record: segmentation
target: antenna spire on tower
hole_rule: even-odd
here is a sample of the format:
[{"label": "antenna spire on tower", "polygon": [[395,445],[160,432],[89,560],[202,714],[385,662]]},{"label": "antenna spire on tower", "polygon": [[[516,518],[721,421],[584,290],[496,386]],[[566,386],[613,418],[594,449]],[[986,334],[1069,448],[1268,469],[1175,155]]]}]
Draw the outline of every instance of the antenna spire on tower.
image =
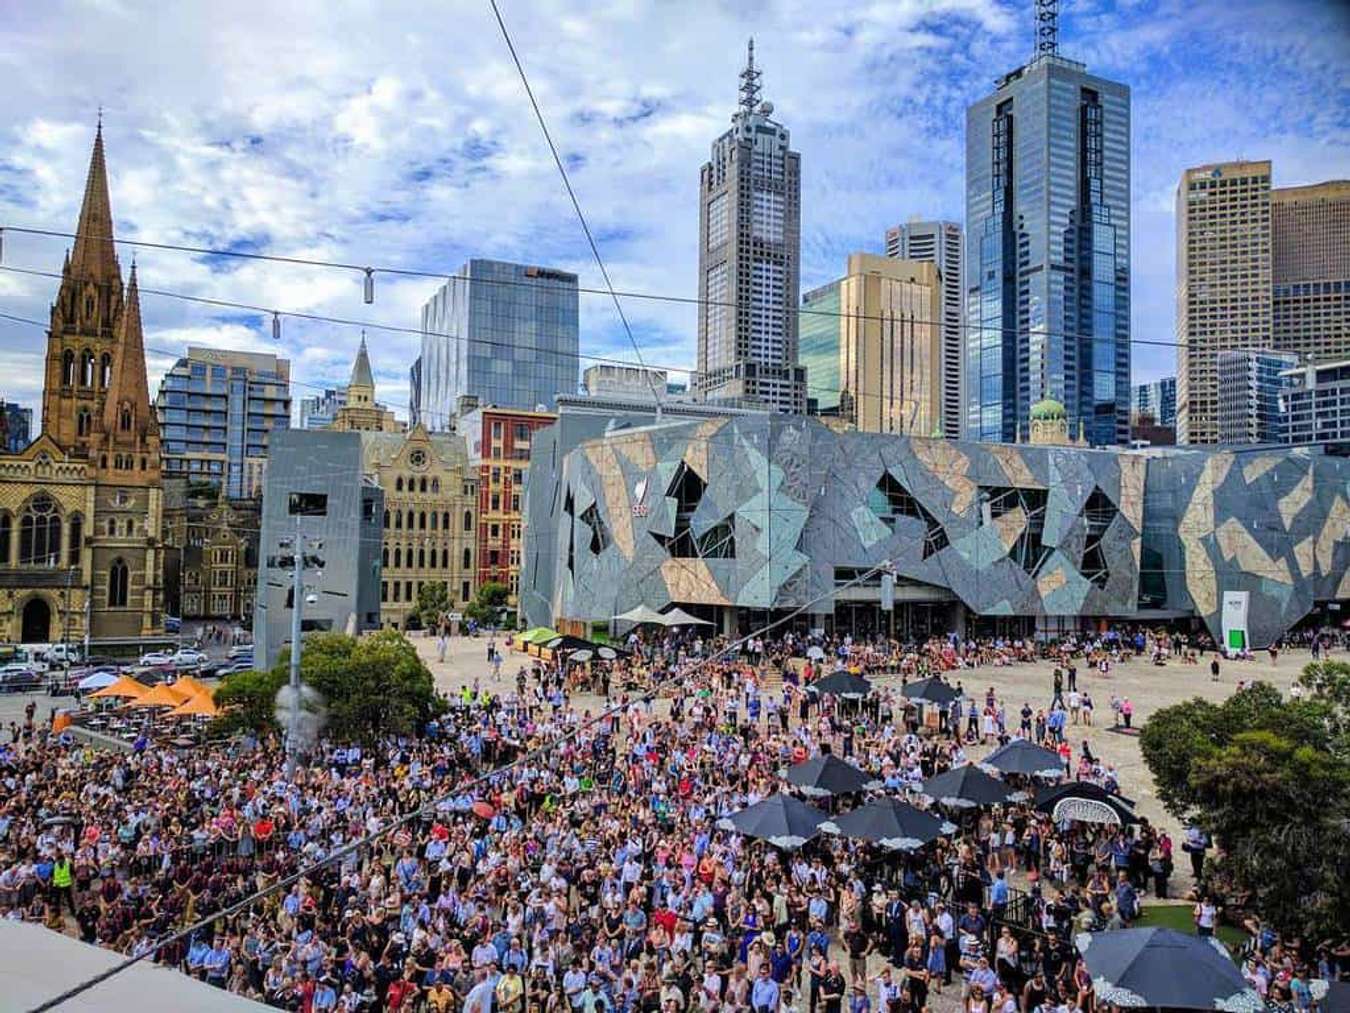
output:
[{"label": "antenna spire on tower", "polygon": [[754,65],[754,42],[752,37],[748,40],[746,68],[740,73],[741,84],[740,89],[741,98],[739,103],[747,114],[753,113],[759,101],[761,72]]},{"label": "antenna spire on tower", "polygon": [[1034,7],[1036,22],[1036,37],[1035,56],[1053,56],[1058,54],[1058,15],[1059,5],[1058,0],[1034,0]]}]

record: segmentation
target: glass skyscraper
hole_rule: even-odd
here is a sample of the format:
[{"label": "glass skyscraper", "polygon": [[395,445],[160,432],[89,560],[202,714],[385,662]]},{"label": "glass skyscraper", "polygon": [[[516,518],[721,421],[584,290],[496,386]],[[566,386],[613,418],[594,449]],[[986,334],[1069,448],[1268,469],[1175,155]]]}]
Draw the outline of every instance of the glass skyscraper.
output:
[{"label": "glass skyscraper", "polygon": [[799,316],[798,333],[798,357],[800,365],[806,369],[808,411],[812,414],[836,415],[840,405],[841,377],[840,365],[841,319],[840,281],[836,280],[807,292],[802,296],[802,312]]},{"label": "glass skyscraper", "polygon": [[997,80],[994,92],[968,108],[966,122],[966,258],[965,437],[990,441],[1014,441],[1026,427],[1030,406],[1047,397],[1065,405],[1070,431],[1096,445],[1127,443],[1129,437],[1130,379],[1130,94],[1127,86],[1088,74],[1085,66],[1049,52]]},{"label": "glass skyscraper", "polygon": [[530,410],[554,407],[558,394],[574,394],[578,391],[579,363],[578,281],[575,274],[549,268],[473,258],[422,307],[422,352],[413,374],[419,386],[410,397],[411,425],[420,422],[429,430],[447,430],[461,394],[477,396],[480,405]]}]

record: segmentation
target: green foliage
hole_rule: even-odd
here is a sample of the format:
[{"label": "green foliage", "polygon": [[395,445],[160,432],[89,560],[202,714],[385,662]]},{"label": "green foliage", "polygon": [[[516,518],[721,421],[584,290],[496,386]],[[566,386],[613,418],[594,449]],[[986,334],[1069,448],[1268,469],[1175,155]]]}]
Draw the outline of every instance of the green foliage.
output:
[{"label": "green foliage", "polygon": [[1141,734],[1142,755],[1156,781],[1159,797],[1168,811],[1211,832],[1220,849],[1211,866],[1219,888],[1250,905],[1282,933],[1332,935],[1350,930],[1350,855],[1343,844],[1350,821],[1350,750],[1346,749],[1347,702],[1350,698],[1350,665],[1316,663],[1306,668],[1300,682],[1314,693],[1312,699],[1284,700],[1276,689],[1260,682],[1217,705],[1197,699],[1162,709],[1151,718]]},{"label": "green foliage", "polygon": [[[358,639],[335,633],[311,634],[305,638],[301,661],[301,680],[323,695],[327,711],[325,734],[337,741],[371,744],[384,735],[412,735],[443,708],[443,701],[435,694],[434,680],[413,646],[399,631],[381,631]],[[289,651],[283,651],[271,672],[250,672],[226,677],[217,695],[217,702],[236,709],[218,719],[219,731],[247,728],[258,731],[277,730],[274,708],[277,691],[289,680]]]},{"label": "green foliage", "polygon": [[225,677],[216,692],[214,699],[221,712],[212,724],[212,735],[229,735],[242,730],[261,732],[276,728],[273,713],[277,691],[286,683],[285,669],[270,671],[248,671],[234,673]]},{"label": "green foliage", "polygon": [[419,588],[416,605],[416,612],[424,628],[434,629],[442,615],[450,610],[450,602],[445,583],[437,581],[424,582]]},{"label": "green foliage", "polygon": [[509,589],[505,584],[489,581],[479,587],[473,600],[464,609],[466,616],[480,623],[492,623],[497,621],[499,610],[507,604]]}]

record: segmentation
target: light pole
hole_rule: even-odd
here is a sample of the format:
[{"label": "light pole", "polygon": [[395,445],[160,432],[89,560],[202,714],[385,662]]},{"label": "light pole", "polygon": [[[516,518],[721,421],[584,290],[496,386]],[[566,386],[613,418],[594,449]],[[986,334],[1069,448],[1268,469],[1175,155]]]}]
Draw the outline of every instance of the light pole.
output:
[{"label": "light pole", "polygon": [[288,687],[289,691],[285,752],[288,778],[293,777],[299,748],[299,727],[301,704],[301,664],[303,621],[303,609],[306,594],[304,575],[306,569],[322,570],[325,561],[318,556],[307,553],[306,549],[323,550],[323,541],[318,539],[306,540],[302,530],[302,511],[294,511],[296,523],[295,535],[278,541],[282,554],[269,559],[269,567],[276,569],[290,568],[292,580],[291,589],[292,608],[291,627],[291,646]]}]

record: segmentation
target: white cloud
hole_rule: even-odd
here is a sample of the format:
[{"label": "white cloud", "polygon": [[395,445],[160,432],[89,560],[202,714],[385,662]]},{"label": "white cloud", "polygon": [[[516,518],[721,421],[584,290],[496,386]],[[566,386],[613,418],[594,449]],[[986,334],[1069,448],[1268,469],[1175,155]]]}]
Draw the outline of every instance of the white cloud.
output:
[{"label": "white cloud", "polygon": [[[103,103],[116,223],[121,236],[452,272],[471,255],[547,263],[577,271],[588,288],[601,284],[488,7],[479,0],[457,0],[429,14],[424,4],[332,5],[315,0],[156,7],[54,1],[17,10],[0,41],[8,100],[0,108],[0,221],[70,230],[75,223],[96,106]],[[796,0],[763,0],[752,5],[508,0],[502,9],[616,282],[622,289],[695,296],[698,166],[733,110],[746,37],[754,34],[766,89],[803,156],[803,289],[838,274],[847,251],[880,246],[885,227],[911,215],[962,217],[964,107],[1030,53],[1031,0],[882,0],[846,7]],[[1347,20],[1329,7],[1220,0],[1125,5],[1083,1],[1064,8],[1063,48],[1134,89],[1135,332],[1140,338],[1172,335],[1170,187],[1184,165],[1238,153],[1275,157],[1278,182],[1303,182],[1347,173]],[[139,254],[142,287],[415,328],[435,279],[380,278],[375,306],[362,305],[359,274],[148,251]],[[189,340],[273,349],[267,315],[251,330],[244,314],[147,295],[144,307],[150,345],[178,347]],[[356,327],[286,320],[281,347],[301,384],[343,382],[360,333]],[[693,363],[696,313],[689,305],[624,300],[649,362],[673,367]],[[0,321],[6,368],[3,395],[36,406],[40,396],[42,332]],[[415,335],[370,331],[380,397],[403,411]],[[583,351],[632,357],[606,296],[583,297]],[[0,273],[0,311],[45,320],[54,284]],[[4,263],[57,271],[65,243],[7,234]],[[1140,348],[1136,356],[1141,377],[1169,369],[1170,353]]]}]

